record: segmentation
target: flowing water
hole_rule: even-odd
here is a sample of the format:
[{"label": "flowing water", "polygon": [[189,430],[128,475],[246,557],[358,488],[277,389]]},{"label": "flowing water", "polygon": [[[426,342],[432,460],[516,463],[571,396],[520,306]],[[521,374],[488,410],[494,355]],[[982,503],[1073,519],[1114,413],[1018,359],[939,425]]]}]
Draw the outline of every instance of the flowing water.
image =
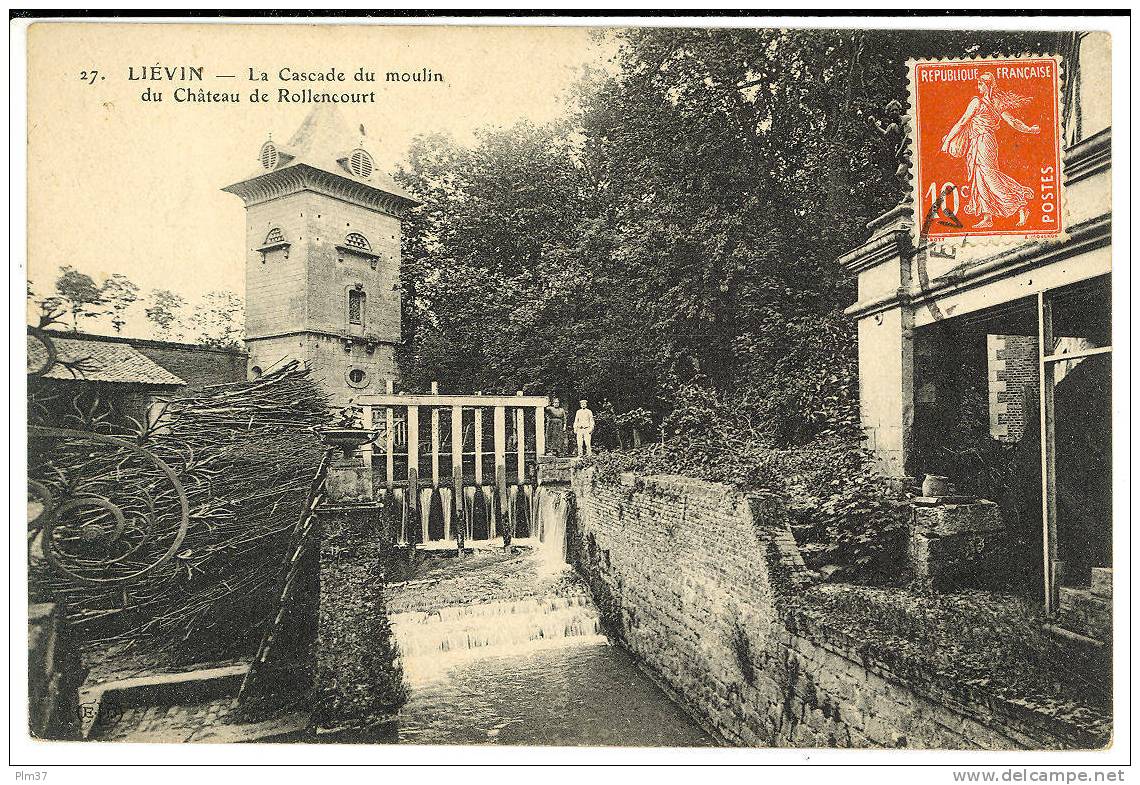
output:
[{"label": "flowing water", "polygon": [[599,641],[585,645],[533,650],[527,653],[482,658],[453,669],[446,678],[411,687],[409,701],[400,712],[398,742],[416,744],[489,744],[567,746],[714,746],[713,740],[639,670],[625,650]]},{"label": "flowing water", "polygon": [[[628,652],[608,642],[589,594],[565,564],[565,534],[570,505],[568,495],[540,487],[532,502],[538,547],[526,556],[480,566],[477,574],[460,572],[458,562],[453,576],[440,576],[435,584],[458,598],[483,590],[490,579],[509,595],[487,601],[437,607],[408,596],[394,597],[397,605],[414,609],[391,613],[390,619],[410,697],[400,712],[398,738],[401,743],[590,746],[711,746],[715,742],[638,668]],[[417,591],[408,583],[403,591]]]}]

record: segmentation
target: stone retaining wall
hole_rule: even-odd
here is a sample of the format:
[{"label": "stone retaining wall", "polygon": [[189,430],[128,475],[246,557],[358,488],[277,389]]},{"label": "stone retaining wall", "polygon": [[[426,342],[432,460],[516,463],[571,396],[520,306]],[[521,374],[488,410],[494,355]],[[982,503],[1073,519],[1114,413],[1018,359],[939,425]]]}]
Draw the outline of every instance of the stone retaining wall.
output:
[{"label": "stone retaining wall", "polygon": [[676,699],[712,732],[731,745],[824,747],[1045,748],[1083,745],[1039,716],[1019,717],[1001,702],[986,703],[969,692],[911,673],[903,675],[856,652],[855,646],[801,620],[790,609],[810,583],[781,506],[773,501],[734,493],[726,487],[673,476],[636,477],[626,474],[617,483],[598,481],[594,469],[582,469],[573,477],[577,513],[568,533],[568,557],[589,583],[606,625]]}]

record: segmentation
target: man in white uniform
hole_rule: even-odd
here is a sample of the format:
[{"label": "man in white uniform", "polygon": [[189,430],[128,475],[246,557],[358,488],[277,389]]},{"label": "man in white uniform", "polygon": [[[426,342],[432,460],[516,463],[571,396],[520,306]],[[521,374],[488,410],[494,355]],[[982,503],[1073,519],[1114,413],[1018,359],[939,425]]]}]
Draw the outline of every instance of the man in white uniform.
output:
[{"label": "man in white uniform", "polygon": [[595,425],[593,413],[587,406],[587,400],[580,400],[580,408],[576,413],[573,425],[576,437],[577,449],[579,459],[585,455],[592,455],[592,434]]}]

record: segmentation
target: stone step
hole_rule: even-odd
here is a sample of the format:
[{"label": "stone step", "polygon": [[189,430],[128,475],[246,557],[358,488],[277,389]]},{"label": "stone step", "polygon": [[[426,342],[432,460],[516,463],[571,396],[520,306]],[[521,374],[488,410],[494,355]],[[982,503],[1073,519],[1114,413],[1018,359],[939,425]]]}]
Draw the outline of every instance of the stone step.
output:
[{"label": "stone step", "polygon": [[1092,569],[1091,591],[1096,595],[1112,600],[1112,593],[1113,571],[1111,567],[1097,567]]},{"label": "stone step", "polygon": [[237,695],[241,684],[249,669],[248,663],[174,673],[153,673],[142,676],[100,683],[79,692],[80,706],[85,707],[82,716],[83,736],[98,735],[97,728],[116,724],[125,711],[140,708],[162,713],[171,707],[206,704],[211,701],[232,702]]},{"label": "stone step", "polygon": [[1058,620],[1061,626],[1075,633],[1107,643],[1112,640],[1112,612],[1111,601],[1093,593],[1092,589],[1082,589],[1071,587],[1059,587],[1059,598]]}]

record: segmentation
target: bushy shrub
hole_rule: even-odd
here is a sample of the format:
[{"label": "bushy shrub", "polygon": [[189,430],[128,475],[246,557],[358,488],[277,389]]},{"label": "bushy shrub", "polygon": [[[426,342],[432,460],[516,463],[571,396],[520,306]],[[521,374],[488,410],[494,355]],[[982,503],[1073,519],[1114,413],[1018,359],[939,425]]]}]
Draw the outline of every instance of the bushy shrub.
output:
[{"label": "bushy shrub", "polygon": [[863,583],[891,584],[904,582],[907,577],[904,567],[907,526],[911,511],[904,497],[898,493],[874,470],[866,456],[852,450],[848,455],[850,464],[843,475],[835,475],[825,494],[819,494],[819,507],[808,516],[818,522],[818,529],[803,539],[811,537],[834,548],[833,563],[841,568],[841,573],[835,577]]},{"label": "bushy shrub", "polygon": [[615,415],[615,422],[620,446],[640,446],[644,440],[653,440],[656,429],[651,411],[643,407],[638,407]]}]

